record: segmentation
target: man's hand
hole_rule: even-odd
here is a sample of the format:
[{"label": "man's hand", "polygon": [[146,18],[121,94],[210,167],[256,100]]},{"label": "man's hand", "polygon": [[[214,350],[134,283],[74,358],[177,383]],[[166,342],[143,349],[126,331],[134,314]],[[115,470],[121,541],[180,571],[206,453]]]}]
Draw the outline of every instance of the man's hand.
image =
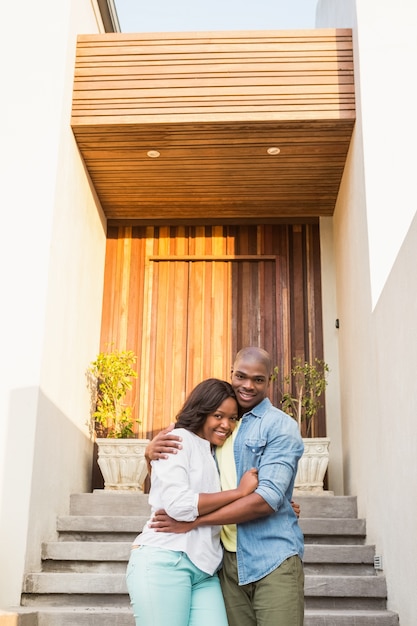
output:
[{"label": "man's hand", "polygon": [[300,516],[300,505],[292,500],[291,503],[291,505],[298,519]]},{"label": "man's hand", "polygon": [[198,526],[195,522],[190,522],[178,521],[172,518],[163,510],[159,510],[155,512],[152,518],[148,524],[149,527],[154,529],[157,532],[184,533],[189,531]]},{"label": "man's hand", "polygon": [[175,424],[172,424],[164,429],[153,438],[147,446],[145,450],[145,457],[148,463],[153,460],[167,459],[169,454],[176,454],[178,450],[182,448],[181,443],[182,439],[180,436],[172,434]]}]

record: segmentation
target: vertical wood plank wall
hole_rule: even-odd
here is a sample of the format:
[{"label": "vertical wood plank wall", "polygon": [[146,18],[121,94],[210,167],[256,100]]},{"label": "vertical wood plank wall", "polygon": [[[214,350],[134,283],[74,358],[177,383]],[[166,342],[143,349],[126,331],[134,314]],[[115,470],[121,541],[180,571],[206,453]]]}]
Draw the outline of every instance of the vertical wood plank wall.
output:
[{"label": "vertical wood plank wall", "polygon": [[[312,359],[322,356],[322,332],[319,230],[318,224],[281,224],[254,226],[161,226],[110,227],[108,234],[101,339],[102,350],[112,344],[121,349],[132,349],[138,356],[137,368],[139,375],[129,401],[133,401],[140,423],[138,433],[140,437],[151,437],[173,420],[187,393],[202,379],[213,376],[229,379],[233,356],[244,345],[259,345],[268,350],[282,373],[289,372],[293,358]],[[323,414],[319,421],[319,435],[325,435],[325,420]],[[271,398],[277,403],[277,388],[272,386]]]}]

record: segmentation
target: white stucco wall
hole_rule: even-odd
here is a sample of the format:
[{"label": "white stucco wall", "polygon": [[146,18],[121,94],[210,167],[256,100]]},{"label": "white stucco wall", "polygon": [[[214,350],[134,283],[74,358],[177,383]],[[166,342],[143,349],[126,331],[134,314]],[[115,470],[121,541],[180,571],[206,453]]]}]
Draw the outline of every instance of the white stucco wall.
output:
[{"label": "white stucco wall", "polygon": [[354,27],[355,71],[357,102],[357,122],[334,217],[334,235],[336,262],[337,306],[340,319],[339,340],[345,488],[347,493],[358,496],[359,514],[367,519],[367,542],[375,543],[377,554],[382,555],[388,587],[388,606],[399,613],[401,626],[414,626],[417,613],[415,582],[417,578],[417,543],[414,538],[415,532],[417,480],[416,464],[417,446],[417,353],[417,284],[414,277],[417,264],[417,230],[415,180],[415,159],[411,151],[417,137],[416,121],[412,111],[415,80],[417,9],[415,3],[341,0],[320,0],[317,26]]},{"label": "white stucco wall", "polygon": [[[364,166],[366,173],[367,214],[372,305],[376,304],[412,221],[416,210],[415,189],[415,160],[413,156],[414,147],[411,139],[417,135],[417,120],[415,114],[416,81],[413,76],[417,54],[417,39],[415,32],[417,21],[417,4],[408,0],[355,2],[351,0],[319,0],[316,25],[320,27],[351,27],[355,22],[354,10],[358,11],[356,33],[359,53],[356,58],[355,69],[361,85],[361,116],[363,121],[364,151]],[[380,210],[383,206],[388,208],[384,211]],[[378,150],[368,148],[378,146]]]},{"label": "white stucco wall", "polygon": [[99,346],[105,240],[105,223],[91,189],[70,128],[71,99],[76,33],[100,31],[96,3],[89,0],[41,0],[35,3],[25,0],[3,6],[2,17],[6,24],[1,40],[2,80],[7,87],[1,102],[2,136],[1,140],[2,214],[1,278],[2,289],[1,326],[3,331],[0,406],[0,527],[2,566],[0,570],[0,609],[19,604],[25,561],[33,568],[40,562],[39,546],[47,531],[54,537],[57,513],[67,511],[70,492],[88,489],[92,454],[87,425],[89,402],[83,373]]},{"label": "white stucco wall", "polygon": [[326,416],[326,434],[330,439],[328,477],[328,489],[336,495],[344,495],[343,458],[340,400],[339,347],[339,331],[336,327],[336,320],[338,316],[336,293],[336,281],[333,224],[333,217],[320,218],[320,231],[322,298],[323,324],[323,337],[324,359],[329,366],[328,383],[325,394]]}]

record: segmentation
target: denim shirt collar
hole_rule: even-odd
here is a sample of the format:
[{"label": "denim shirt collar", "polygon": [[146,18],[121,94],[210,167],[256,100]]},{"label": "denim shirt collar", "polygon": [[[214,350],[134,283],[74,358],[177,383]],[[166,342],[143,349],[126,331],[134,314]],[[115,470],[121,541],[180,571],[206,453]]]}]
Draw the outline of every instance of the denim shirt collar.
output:
[{"label": "denim shirt collar", "polygon": [[261,402],[251,409],[242,415],[242,419],[248,415],[252,415],[259,418],[263,417],[268,410],[272,407],[272,404],[268,397],[265,397]]}]

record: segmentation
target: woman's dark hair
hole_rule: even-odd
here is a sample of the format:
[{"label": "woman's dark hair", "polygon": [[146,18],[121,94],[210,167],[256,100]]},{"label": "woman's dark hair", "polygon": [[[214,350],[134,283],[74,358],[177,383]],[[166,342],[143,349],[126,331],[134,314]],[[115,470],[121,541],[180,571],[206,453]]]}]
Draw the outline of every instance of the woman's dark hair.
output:
[{"label": "woman's dark hair", "polygon": [[176,421],[175,428],[181,427],[195,433],[203,426],[208,415],[214,413],[223,402],[225,400],[230,397],[236,400],[236,396],[231,385],[227,382],[216,378],[211,378],[203,381],[196,386],[191,392],[187,398],[182,408],[176,416]]}]

